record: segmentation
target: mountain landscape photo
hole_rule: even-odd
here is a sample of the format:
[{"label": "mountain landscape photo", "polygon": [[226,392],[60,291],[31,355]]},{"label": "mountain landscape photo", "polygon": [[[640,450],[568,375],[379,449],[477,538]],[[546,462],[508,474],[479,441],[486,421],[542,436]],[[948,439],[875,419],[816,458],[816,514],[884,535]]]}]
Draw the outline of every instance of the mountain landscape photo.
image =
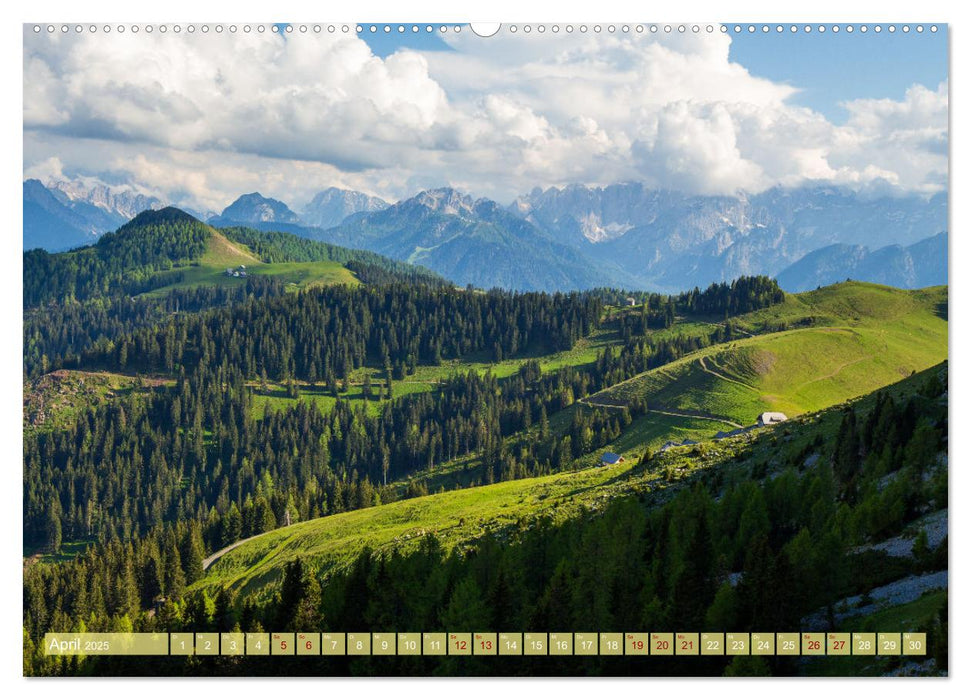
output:
[{"label": "mountain landscape photo", "polygon": [[[22,528],[24,676],[436,676],[493,677],[947,676],[949,672],[949,222],[946,34],[906,38],[930,43],[919,78],[874,84],[862,57],[836,92],[825,75],[804,92],[792,86],[813,72],[784,75],[757,39],[724,32],[570,34],[442,32],[289,32],[285,29],[199,34],[46,33],[24,29]],[[857,52],[845,32],[824,46],[809,35],[797,60],[818,67],[832,51]],[[91,86],[85,94],[63,97],[68,80]],[[134,639],[162,652],[125,653]],[[110,642],[77,651],[72,639]]]}]

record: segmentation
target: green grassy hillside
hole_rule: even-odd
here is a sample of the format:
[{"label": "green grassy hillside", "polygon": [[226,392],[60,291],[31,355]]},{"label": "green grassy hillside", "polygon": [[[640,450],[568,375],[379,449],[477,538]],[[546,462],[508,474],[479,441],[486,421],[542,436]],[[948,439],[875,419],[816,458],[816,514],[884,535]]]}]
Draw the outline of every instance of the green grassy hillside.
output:
[{"label": "green grassy hillside", "polygon": [[358,284],[358,276],[349,269],[363,260],[391,274],[402,273],[420,277],[425,273],[366,252],[327,247],[310,247],[299,260],[286,251],[300,244],[289,242],[287,250],[278,249],[273,236],[236,240],[176,208],[144,211],[113,233],[105,233],[95,244],[60,253],[51,253],[38,249],[24,252],[24,309],[35,309],[51,302],[62,304],[121,295],[132,297],[148,294],[158,296],[178,288],[242,285],[246,277],[225,274],[227,269],[239,271],[245,266],[247,276],[262,275],[281,277],[294,289],[334,283]]},{"label": "green grassy hillside", "polygon": [[[433,533],[449,546],[476,539],[488,529],[494,532],[515,526],[524,518],[546,515],[557,519],[576,515],[584,505],[591,506],[599,499],[609,499],[612,491],[628,493],[633,489],[629,464],[616,467],[506,482],[481,487],[462,489],[324,517],[272,531],[249,541],[224,555],[213,564],[200,585],[205,587],[229,585],[247,591],[255,591],[275,580],[284,564],[298,555],[312,560],[325,569],[347,563],[366,546],[376,549],[395,547],[405,551],[417,545],[424,533]],[[645,480],[643,473],[636,483],[643,484]]]},{"label": "green grassy hillside", "polygon": [[232,242],[220,232],[213,229],[207,242],[206,250],[199,262],[203,265],[226,267],[237,266],[241,264],[250,265],[260,262],[259,258],[255,255],[244,245]]},{"label": "green grassy hillside", "polygon": [[[244,593],[258,593],[277,582],[285,565],[299,557],[322,572],[348,564],[365,546],[375,551],[397,550],[404,553],[417,547],[424,535],[433,533],[446,548],[460,547],[490,532],[502,539],[529,527],[541,517],[557,522],[601,509],[613,498],[634,493],[663,499],[666,492],[716,468],[721,479],[731,480],[730,472],[749,476],[754,465],[773,464],[775,468],[802,459],[810,450],[834,438],[841,420],[841,409],[835,407],[793,420],[782,426],[760,429],[722,442],[656,454],[643,466],[632,460],[614,466],[586,468],[569,472],[450,491],[306,521],[251,538],[215,560],[195,587],[213,590],[226,586]],[[911,394],[941,367],[936,367],[897,383],[888,390],[897,397]],[[641,429],[635,421],[619,440],[637,444]],[[861,399],[860,407],[869,407],[872,396]],[[580,466],[592,462],[592,456],[577,461]]]},{"label": "green grassy hillside", "polygon": [[741,319],[743,326],[756,327],[784,323],[790,326],[813,325],[822,326],[858,322],[868,319],[892,319],[920,309],[929,310],[946,319],[947,287],[941,286],[915,290],[906,290],[865,282],[848,281],[797,294],[787,294],[783,302],[745,315]]},{"label": "green grassy hillside", "polygon": [[176,274],[179,281],[151,290],[150,295],[163,295],[175,289],[203,286],[223,286],[242,285],[246,278],[226,275],[226,269],[238,270],[241,265],[245,267],[248,276],[272,276],[280,279],[293,290],[333,284],[355,285],[359,283],[355,275],[342,264],[328,260],[305,262],[288,262],[264,263],[243,244],[232,241],[216,229],[211,229],[205,252],[197,262],[166,272],[166,276]]},{"label": "green grassy hillside", "polygon": [[861,283],[846,283],[787,298],[785,303],[742,317],[741,325],[762,326],[797,325],[810,322],[821,325],[777,332],[703,349],[666,366],[644,373],[588,398],[588,404],[623,406],[636,399],[646,399],[651,408],[721,418],[750,425],[761,411],[782,411],[792,416],[818,409],[862,395],[931,366],[947,358],[947,322],[940,311],[947,303],[947,288],[909,291]]}]

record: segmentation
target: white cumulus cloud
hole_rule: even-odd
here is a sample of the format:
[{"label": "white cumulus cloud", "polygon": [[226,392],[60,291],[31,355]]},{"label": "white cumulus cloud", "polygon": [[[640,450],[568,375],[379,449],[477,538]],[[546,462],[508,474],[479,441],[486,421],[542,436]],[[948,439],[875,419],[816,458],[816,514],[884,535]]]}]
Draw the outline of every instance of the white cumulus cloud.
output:
[{"label": "white cumulus cloud", "polygon": [[337,184],[396,199],[421,188],[448,184],[505,201],[536,186],[640,180],[652,185],[702,193],[727,193],[821,180],[854,186],[932,192],[947,186],[948,86],[914,86],[898,98],[845,102],[849,118],[841,125],[792,102],[798,88],[761,78],[730,59],[728,34],[514,34],[504,31],[486,41],[467,32],[446,37],[451,51],[401,51],[380,59],[356,35],[116,33],[35,35],[27,30],[24,37],[25,174],[56,172],[130,183],[167,200],[205,209],[221,209],[242,192],[257,190],[299,207],[321,188]]}]

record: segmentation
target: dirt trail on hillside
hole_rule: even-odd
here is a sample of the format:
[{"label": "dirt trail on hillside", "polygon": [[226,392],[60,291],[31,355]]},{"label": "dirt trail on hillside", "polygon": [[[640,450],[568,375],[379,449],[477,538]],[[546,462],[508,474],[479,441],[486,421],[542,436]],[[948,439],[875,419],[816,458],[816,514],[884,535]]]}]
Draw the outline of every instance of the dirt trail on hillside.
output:
[{"label": "dirt trail on hillside", "polygon": [[235,542],[215,552],[202,561],[203,569],[206,570],[217,560],[230,551],[247,542],[267,533],[261,533]]},{"label": "dirt trail on hillside", "polygon": [[739,429],[745,427],[735,422],[722,417],[706,414],[699,414],[684,412],[668,409],[656,409],[650,408],[647,412],[676,417],[687,418],[692,418],[717,422],[729,425]]},{"label": "dirt trail on hillside", "polygon": [[703,371],[725,381],[727,381],[744,387],[757,393],[761,394],[760,390],[739,380],[730,378],[711,369],[706,365],[704,357],[699,357],[698,360],[700,366]]},{"label": "dirt trail on hillside", "polygon": [[808,381],[796,387],[797,391],[811,384],[833,378],[843,370],[848,367],[873,358],[872,354],[858,359],[844,363],[840,365],[828,374]]},{"label": "dirt trail on hillside", "polygon": [[[730,425],[736,428],[743,428],[743,426],[726,418],[717,416],[710,414],[685,412],[667,408],[648,408],[646,412],[682,418],[706,420]],[[585,398],[586,399],[579,399],[577,402],[588,406],[620,410],[627,407],[623,405],[595,402]]]}]

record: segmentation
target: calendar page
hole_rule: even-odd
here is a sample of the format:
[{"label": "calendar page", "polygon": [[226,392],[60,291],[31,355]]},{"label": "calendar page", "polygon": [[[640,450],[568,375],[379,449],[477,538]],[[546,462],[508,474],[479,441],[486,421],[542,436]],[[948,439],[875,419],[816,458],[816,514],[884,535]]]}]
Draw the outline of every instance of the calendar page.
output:
[{"label": "calendar page", "polygon": [[947,23],[657,23],[629,20],[582,23],[27,23],[23,25],[23,672],[25,676],[422,676],[495,677],[948,676],[949,29]]}]

